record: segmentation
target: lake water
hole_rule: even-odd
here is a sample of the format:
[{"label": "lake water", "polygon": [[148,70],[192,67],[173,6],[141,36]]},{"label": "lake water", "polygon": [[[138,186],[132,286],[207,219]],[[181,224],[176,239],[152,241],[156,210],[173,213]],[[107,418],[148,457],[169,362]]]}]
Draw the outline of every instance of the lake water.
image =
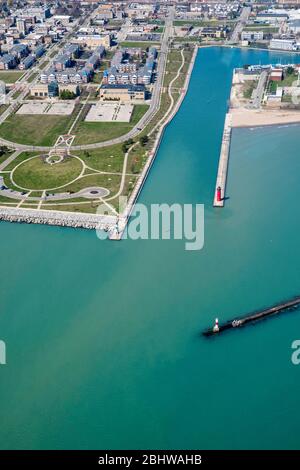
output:
[{"label": "lake water", "polygon": [[179,112],[167,129],[154,165],[140,198],[145,204],[166,202],[205,203],[205,245],[201,251],[185,251],[183,241],[99,241],[94,232],[59,228],[1,223],[0,337],[7,344],[7,366],[0,366],[0,448],[68,449],[217,448],[298,448],[300,367],[291,364],[291,342],[300,337],[300,313],[291,313],[208,340],[199,334],[218,317],[223,321],[300,293],[299,211],[298,207],[300,163],[299,152],[300,130],[298,126],[234,130],[232,140],[227,191],[229,198],[224,209],[212,209],[212,203],[223,127],[233,68],[252,63],[300,62],[300,57],[237,49],[208,48],[199,51],[188,94]]}]

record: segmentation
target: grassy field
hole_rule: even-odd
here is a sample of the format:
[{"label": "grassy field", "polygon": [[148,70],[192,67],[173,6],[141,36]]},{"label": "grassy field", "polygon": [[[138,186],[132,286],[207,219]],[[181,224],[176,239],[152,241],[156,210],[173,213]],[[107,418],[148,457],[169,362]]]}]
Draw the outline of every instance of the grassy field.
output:
[{"label": "grassy field", "polygon": [[265,33],[277,33],[279,30],[279,28],[266,25],[262,25],[256,24],[258,25],[251,25],[245,26],[244,31],[262,31]]},{"label": "grassy field", "polygon": [[4,81],[6,83],[15,83],[18,79],[24,75],[24,71],[0,71],[0,81]]},{"label": "grassy field", "polygon": [[0,127],[0,137],[10,141],[29,145],[50,146],[54,144],[58,136],[67,132],[72,118],[72,116],[32,115],[20,115],[14,114],[9,116]]},{"label": "grassy field", "polygon": [[96,170],[108,172],[114,172],[118,173],[122,172],[124,159],[124,153],[122,149],[122,144],[118,144],[116,145],[97,149],[88,151],[89,152],[84,151],[75,153],[86,163],[86,165]]},{"label": "grassy field", "polygon": [[161,45],[157,42],[154,42],[150,41],[146,42],[146,41],[125,41],[118,44],[122,47],[139,47],[143,49],[146,49],[153,46],[155,47],[159,47]]},{"label": "grassy field", "polygon": [[60,211],[74,212],[83,213],[81,212],[90,213],[96,213],[98,205],[100,205],[100,201],[96,204],[91,201],[88,201],[84,204],[74,204],[66,205],[68,204],[62,205],[42,205],[41,209]]},{"label": "grassy field", "polygon": [[[130,131],[139,121],[148,109],[148,105],[136,105],[134,108],[130,123],[122,122],[104,122],[98,123],[81,121],[75,131],[76,135],[75,144],[80,144],[101,142],[115,138],[123,135]],[[1,126],[0,129],[1,132]]]},{"label": "grassy field", "polygon": [[182,26],[186,24],[193,25],[193,26],[202,27],[217,26],[225,24],[232,25],[237,21],[235,20],[220,20],[222,21],[214,20],[205,21],[203,20],[177,20],[173,22],[174,26]]},{"label": "grassy field", "polygon": [[52,165],[45,163],[39,156],[23,162],[13,173],[13,179],[16,185],[18,185],[23,188],[38,190],[53,188],[61,186],[69,183],[79,176],[82,169],[82,164],[77,158],[69,158],[60,163]]},{"label": "grassy field", "polygon": [[36,152],[24,152],[20,154],[12,162],[4,168],[4,171],[10,171],[14,169],[18,164],[34,156],[35,156],[39,154]]},{"label": "grassy field", "polygon": [[56,190],[52,192],[58,193],[63,192],[72,192],[70,193],[76,192],[88,187],[95,187],[97,186],[106,188],[110,191],[111,195],[115,194],[119,189],[120,184],[121,180],[121,176],[119,175],[94,174],[94,175],[85,176],[79,179],[75,182],[65,186],[63,189]]},{"label": "grassy field", "polygon": [[243,86],[243,97],[246,99],[251,99],[252,94],[254,89],[257,87],[258,81],[256,80],[247,80]]},{"label": "grassy field", "polygon": [[0,164],[4,162],[4,161],[14,152],[8,149],[6,149],[2,155],[0,151]]},{"label": "grassy field", "polygon": [[298,74],[297,74],[291,73],[293,74],[286,74],[284,78],[281,82],[278,82],[278,86],[281,87],[289,87],[295,85],[293,86],[297,86],[297,84]]}]

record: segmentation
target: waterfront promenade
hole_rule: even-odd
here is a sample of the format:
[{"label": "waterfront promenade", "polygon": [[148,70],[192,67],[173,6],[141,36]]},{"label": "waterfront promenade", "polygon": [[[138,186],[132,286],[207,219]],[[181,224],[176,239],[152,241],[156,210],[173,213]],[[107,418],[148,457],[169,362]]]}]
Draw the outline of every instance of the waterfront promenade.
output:
[{"label": "waterfront promenade", "polygon": [[172,94],[172,86],[178,78],[185,63],[183,51],[182,53],[182,63],[176,75],[170,83],[169,85],[168,92],[171,102],[166,114],[151,131],[149,136],[159,128],[153,148],[131,195],[124,211],[120,216],[119,223],[119,232],[113,231],[109,237],[113,240],[121,240],[129,218],[149,173],[156,156],[165,130],[168,124],[170,123],[177,113],[187,93],[198,51],[197,45],[194,49],[192,58],[190,62],[183,89],[180,96],[174,106],[174,98]]}]

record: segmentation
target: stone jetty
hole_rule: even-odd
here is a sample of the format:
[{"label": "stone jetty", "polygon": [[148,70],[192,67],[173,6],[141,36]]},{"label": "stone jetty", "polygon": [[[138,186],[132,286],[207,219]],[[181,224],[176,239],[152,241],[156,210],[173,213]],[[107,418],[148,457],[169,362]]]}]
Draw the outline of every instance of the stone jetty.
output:
[{"label": "stone jetty", "polygon": [[9,222],[13,222],[33,224],[40,224],[57,226],[78,228],[112,230],[115,226],[117,221],[117,217],[98,214],[91,214],[77,213],[58,211],[43,210],[0,207],[0,220]]}]

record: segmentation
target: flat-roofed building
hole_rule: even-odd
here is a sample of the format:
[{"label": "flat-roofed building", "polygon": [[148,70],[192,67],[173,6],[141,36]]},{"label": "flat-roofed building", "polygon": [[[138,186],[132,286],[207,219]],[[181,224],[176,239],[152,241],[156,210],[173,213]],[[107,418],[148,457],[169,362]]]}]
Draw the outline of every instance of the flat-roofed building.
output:
[{"label": "flat-roofed building", "polygon": [[256,41],[263,40],[264,36],[264,35],[263,31],[254,31],[248,30],[250,31],[243,31],[241,34],[241,40],[244,41]]},{"label": "flat-roofed building", "polygon": [[296,50],[296,41],[292,39],[272,39],[270,42],[270,47],[271,49],[288,50]]},{"label": "flat-roofed building", "polygon": [[86,34],[88,35],[78,35],[76,40],[79,44],[83,44],[87,47],[93,49],[100,46],[104,46],[105,48],[109,48],[111,45],[111,37],[108,33],[107,35],[91,34],[92,35]]},{"label": "flat-roofed building", "polygon": [[120,101],[124,102],[133,101],[141,101],[141,102],[145,100],[145,87],[142,85],[114,85],[106,84],[101,86],[100,91],[100,96],[101,100],[106,101]]},{"label": "flat-roofed building", "polygon": [[39,98],[47,98],[48,96],[48,84],[35,84],[30,87],[30,94],[32,97]]}]

